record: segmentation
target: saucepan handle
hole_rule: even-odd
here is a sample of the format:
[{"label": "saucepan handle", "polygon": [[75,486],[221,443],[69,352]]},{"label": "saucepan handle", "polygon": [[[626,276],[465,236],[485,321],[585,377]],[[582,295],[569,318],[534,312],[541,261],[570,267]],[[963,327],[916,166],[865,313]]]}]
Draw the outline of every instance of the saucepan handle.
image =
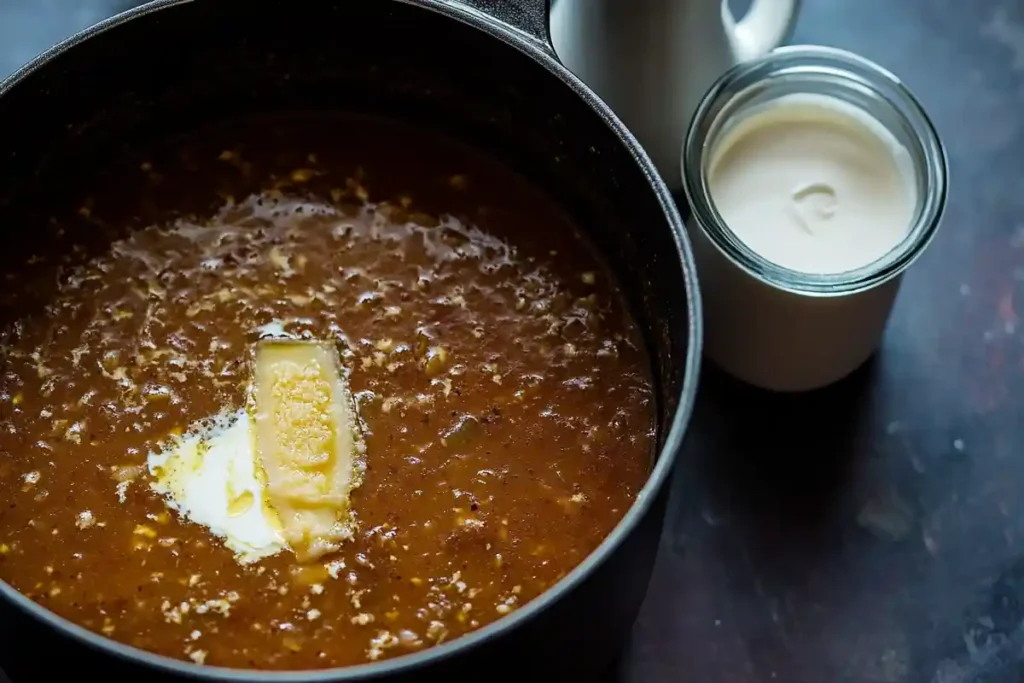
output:
[{"label": "saucepan handle", "polygon": [[500,28],[505,29],[526,38],[536,47],[555,58],[555,53],[551,41],[549,28],[550,20],[550,5],[553,0],[441,0],[442,3],[483,19]]}]

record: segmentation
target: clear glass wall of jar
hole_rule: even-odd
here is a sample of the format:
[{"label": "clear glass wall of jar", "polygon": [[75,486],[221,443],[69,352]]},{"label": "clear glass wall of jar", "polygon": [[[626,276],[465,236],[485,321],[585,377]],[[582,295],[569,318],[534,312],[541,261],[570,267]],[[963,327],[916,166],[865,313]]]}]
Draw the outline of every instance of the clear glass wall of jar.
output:
[{"label": "clear glass wall of jar", "polygon": [[[697,261],[705,314],[705,354],[725,371],[749,383],[772,390],[793,391],[813,389],[835,382],[859,367],[878,347],[904,272],[931,242],[941,220],[947,196],[947,160],[939,135],[919,102],[895,75],[862,57],[840,50],[812,45],[781,48],[758,60],[737,65],[716,81],[697,109],[685,140],[682,159],[685,192],[692,212],[689,229]],[[877,260],[854,270],[833,274],[808,274],[780,267],[750,249],[725,224],[711,197],[708,180],[709,164],[716,146],[733,124],[780,98],[800,94],[828,96],[854,107],[881,124],[910,155],[918,199],[914,219],[902,241]]]}]

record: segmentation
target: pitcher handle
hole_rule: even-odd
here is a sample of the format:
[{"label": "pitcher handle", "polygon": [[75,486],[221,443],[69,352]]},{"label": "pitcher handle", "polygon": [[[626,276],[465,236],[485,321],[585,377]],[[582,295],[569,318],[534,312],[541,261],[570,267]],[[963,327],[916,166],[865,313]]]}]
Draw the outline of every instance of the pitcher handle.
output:
[{"label": "pitcher handle", "polygon": [[727,3],[723,0],[722,5],[723,22],[730,37],[734,52],[738,61],[745,61],[759,57],[786,42],[792,34],[800,8],[800,0],[754,0],[748,12],[741,21],[737,22],[728,7]]}]

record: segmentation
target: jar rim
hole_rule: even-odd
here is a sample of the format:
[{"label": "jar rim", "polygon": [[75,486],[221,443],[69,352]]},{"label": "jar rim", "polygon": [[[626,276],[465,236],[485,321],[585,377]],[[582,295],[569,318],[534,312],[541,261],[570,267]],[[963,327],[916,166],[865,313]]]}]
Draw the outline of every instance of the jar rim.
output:
[{"label": "jar rim", "polygon": [[[777,289],[810,296],[842,296],[872,289],[900,275],[922,254],[935,235],[945,209],[948,191],[948,159],[937,130],[918,99],[894,73],[860,55],[836,48],[810,45],[780,47],[757,59],[737,64],[720,76],[703,97],[692,118],[685,137],[681,160],[684,190],[696,225],[727,259],[753,277]],[[795,84],[828,86],[833,96],[839,90],[873,100],[900,121],[902,131],[911,137],[914,173],[920,189],[916,214],[904,239],[885,254],[870,263],[845,272],[821,274],[801,272],[769,261],[740,240],[725,222],[712,199],[706,172],[719,130],[733,119],[728,107],[742,110],[742,99],[767,88],[790,88],[785,94],[809,92],[791,87]]]}]

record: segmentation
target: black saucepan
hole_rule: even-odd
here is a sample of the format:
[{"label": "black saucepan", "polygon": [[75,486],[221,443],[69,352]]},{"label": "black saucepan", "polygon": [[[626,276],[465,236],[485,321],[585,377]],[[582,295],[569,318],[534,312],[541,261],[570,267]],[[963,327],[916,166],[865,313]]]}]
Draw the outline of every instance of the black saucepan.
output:
[{"label": "black saucepan", "polygon": [[559,63],[547,39],[547,0],[478,0],[474,5],[448,0],[158,0],[85,31],[35,60],[0,86],[0,239],[4,253],[24,252],[26,239],[15,223],[20,203],[46,201],[39,188],[58,181],[54,169],[81,168],[137,145],[224,118],[293,110],[342,110],[413,121],[467,141],[529,177],[572,213],[617,273],[646,336],[657,380],[659,457],[637,502],[603,545],[553,589],[515,613],[468,636],[424,652],[381,663],[321,672],[270,673],[198,667],[120,645],[76,626],[39,607],[0,581],[0,664],[17,683],[94,675],[110,680],[302,681],[409,680],[593,680],[610,662],[627,637],[643,600],[657,551],[667,497],[667,482],[680,446],[695,395],[700,348],[699,299],[690,248],[673,201],[644,152],[610,110]]}]

